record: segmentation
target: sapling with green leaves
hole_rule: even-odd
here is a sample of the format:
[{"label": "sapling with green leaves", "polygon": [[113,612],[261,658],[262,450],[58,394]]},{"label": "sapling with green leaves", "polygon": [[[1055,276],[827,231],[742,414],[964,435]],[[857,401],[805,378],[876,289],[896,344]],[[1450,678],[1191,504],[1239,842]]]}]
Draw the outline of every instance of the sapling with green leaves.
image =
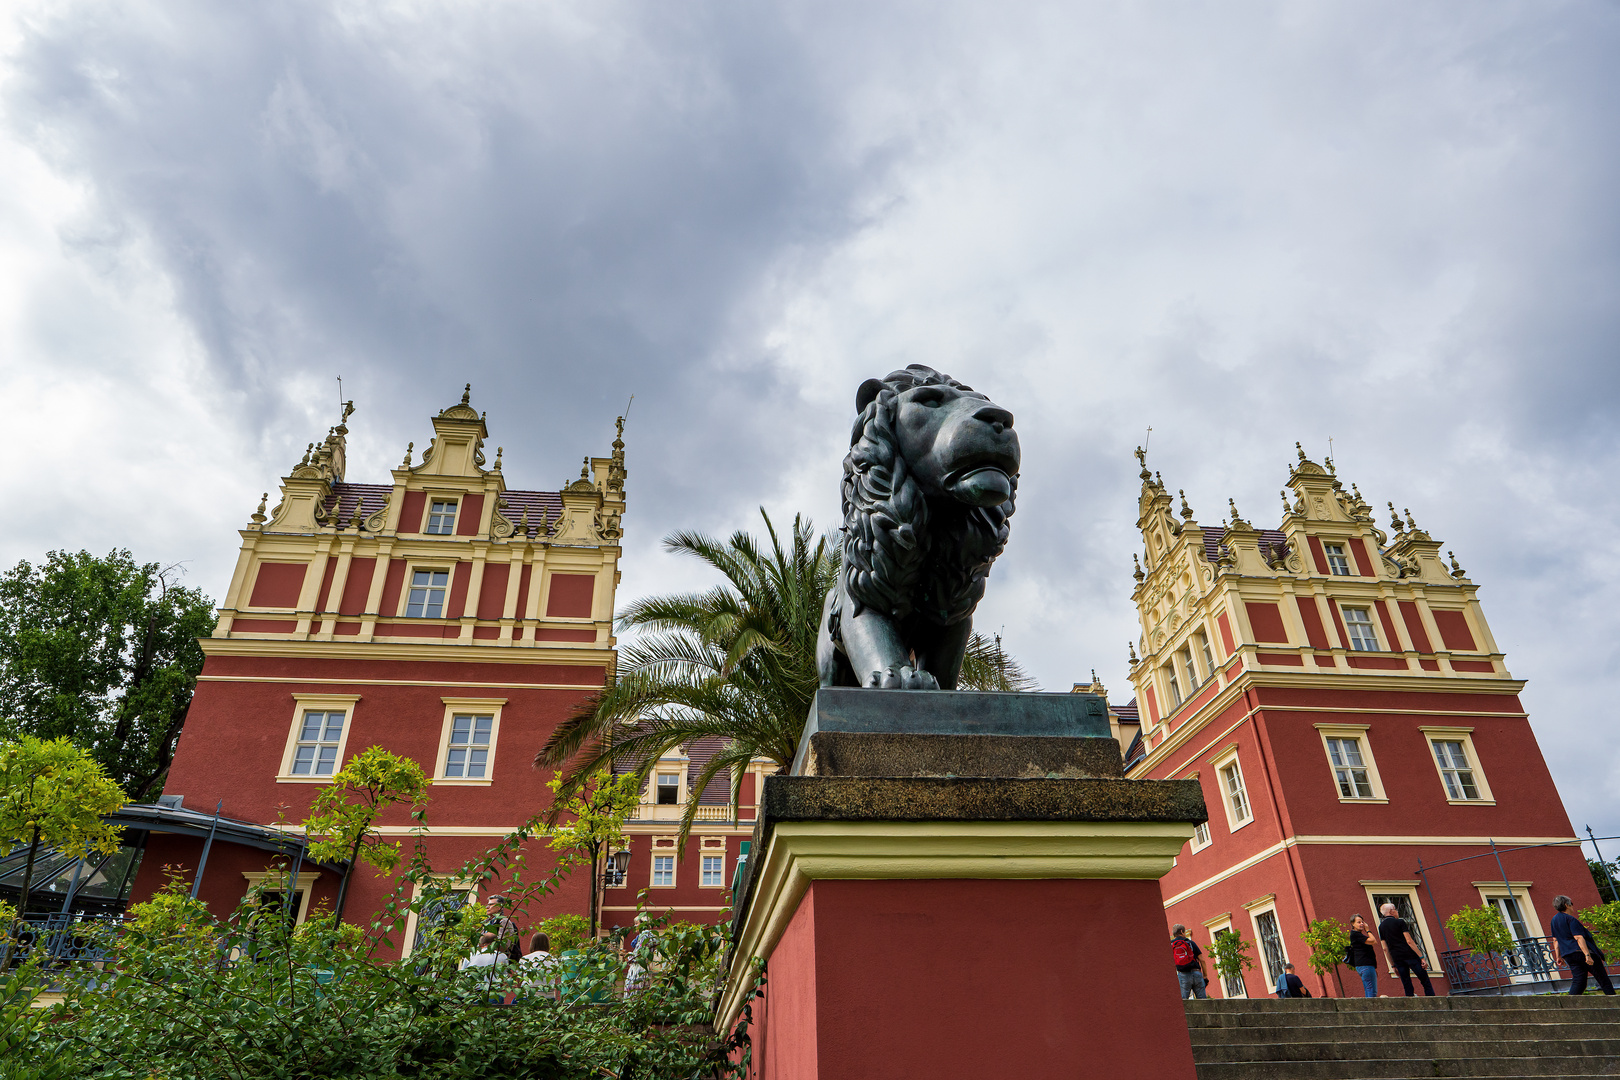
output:
[{"label": "sapling with green leaves", "polygon": [[1250,954],[1251,944],[1243,939],[1236,931],[1229,928],[1214,934],[1209,952],[1216,971],[1224,978],[1233,978],[1242,979],[1243,973],[1253,967],[1254,962]]},{"label": "sapling with green leaves", "polygon": [[323,788],[312,801],[310,815],[304,824],[306,835],[323,837],[309,848],[309,857],[322,861],[346,860],[348,864],[341,881],[332,921],[334,926],[341,924],[350,880],[358,863],[363,861],[381,873],[389,872],[400,862],[401,845],[385,841],[375,829],[376,821],[387,807],[408,801],[414,809],[427,800],[428,778],[415,761],[391,753],[374,745],[354,757],[334,775],[331,786]]},{"label": "sapling with green leaves", "polygon": [[1620,902],[1611,902],[1596,906],[1580,913],[1579,918],[1582,923],[1591,930],[1599,949],[1609,956],[1620,955]]},{"label": "sapling with green leaves", "polygon": [[1506,926],[1498,909],[1492,904],[1484,904],[1478,907],[1461,909],[1446,920],[1446,925],[1461,947],[1477,954],[1505,953],[1513,947],[1513,939]]},{"label": "sapling with green leaves", "polygon": [[0,954],[0,972],[8,969],[18,922],[26,917],[37,856],[44,846],[74,858],[84,858],[93,853],[111,855],[120,848],[121,829],[104,821],[102,816],[114,813],[127,803],[124,793],[91,756],[65,738],[43,740],[24,735],[15,741],[0,743],[0,857],[22,844],[28,847],[17,912],[9,922],[10,930]]},{"label": "sapling with green leaves", "polygon": [[595,940],[599,922],[597,876],[600,857],[604,850],[625,845],[624,822],[639,804],[644,778],[639,772],[629,772],[615,778],[606,768],[591,775],[583,785],[568,786],[563,773],[558,771],[547,784],[555,799],[551,815],[559,821],[551,829],[550,847],[566,853],[563,862],[569,865],[586,862],[591,872],[590,939]]},{"label": "sapling with green leaves", "polygon": [[1330,916],[1324,919],[1312,920],[1300,937],[1312,949],[1308,961],[1312,970],[1320,976],[1332,973],[1339,988],[1340,996],[1344,996],[1344,989],[1338,968],[1343,963],[1350,944],[1350,929],[1335,917]]}]

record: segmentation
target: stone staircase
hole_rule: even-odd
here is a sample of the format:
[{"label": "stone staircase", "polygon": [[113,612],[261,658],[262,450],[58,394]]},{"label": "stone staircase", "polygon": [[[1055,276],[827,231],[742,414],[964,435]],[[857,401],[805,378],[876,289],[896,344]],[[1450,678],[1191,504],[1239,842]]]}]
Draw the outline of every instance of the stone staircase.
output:
[{"label": "stone staircase", "polygon": [[1414,1080],[1421,1077],[1620,1077],[1620,998],[1589,993],[1584,996],[1496,996],[1279,1000],[1275,999],[1195,1000],[1185,1002],[1198,1080]]}]

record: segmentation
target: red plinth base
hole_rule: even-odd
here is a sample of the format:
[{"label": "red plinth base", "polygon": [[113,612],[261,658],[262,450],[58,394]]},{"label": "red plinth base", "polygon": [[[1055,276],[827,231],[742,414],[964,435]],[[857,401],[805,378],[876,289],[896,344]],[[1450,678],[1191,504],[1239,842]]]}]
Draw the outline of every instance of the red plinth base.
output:
[{"label": "red plinth base", "polygon": [[1186,1021],[1168,952],[1160,891],[1154,879],[990,879],[828,880],[811,881],[770,955],[765,993],[753,1002],[751,1079],[762,1080],[1066,1078],[1194,1080],[1195,1071]]}]

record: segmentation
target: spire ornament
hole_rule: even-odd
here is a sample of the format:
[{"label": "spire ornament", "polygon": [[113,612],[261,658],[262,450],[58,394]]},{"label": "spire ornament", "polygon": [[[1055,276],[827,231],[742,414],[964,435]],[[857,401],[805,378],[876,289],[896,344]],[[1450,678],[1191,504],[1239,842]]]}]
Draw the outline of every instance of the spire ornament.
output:
[{"label": "spire ornament", "polygon": [[1135,453],[1141,467],[1139,478],[1145,482],[1152,479],[1152,474],[1147,468],[1145,464],[1146,451],[1143,447],[1137,446]]},{"label": "spire ornament", "polygon": [[1178,489],[1178,493],[1180,497],[1181,509],[1180,508],[1181,517],[1186,521],[1190,522],[1194,516],[1194,512],[1190,507],[1185,497],[1184,489]]},{"label": "spire ornament", "polygon": [[1133,552],[1133,567],[1134,565],[1133,575],[1136,581],[1140,583],[1145,579],[1145,575],[1142,569],[1138,556]]},{"label": "spire ornament", "polygon": [[1451,570],[1451,576],[1456,579],[1460,579],[1466,576],[1465,571],[1461,568],[1453,551],[1448,550],[1448,554]]},{"label": "spire ornament", "polygon": [[1405,522],[1407,529],[1414,532],[1418,531],[1409,508],[1406,508],[1404,512],[1405,514]]},{"label": "spire ornament", "polygon": [[497,450],[497,454],[491,470],[495,472],[500,472],[502,465],[502,456],[504,448],[498,445]]},{"label": "spire ornament", "polygon": [[1396,534],[1405,531],[1405,527],[1401,519],[1399,514],[1395,509],[1391,500],[1387,505],[1391,514],[1391,523],[1392,529]]},{"label": "spire ornament", "polygon": [[464,406],[470,405],[470,382],[465,385],[464,392],[461,399],[460,404]]},{"label": "spire ornament", "polygon": [[1134,642],[1128,642],[1129,664],[1133,668],[1140,662],[1134,650]]},{"label": "spire ornament", "polygon": [[1298,455],[1299,463],[1303,464],[1308,461],[1307,455],[1303,450],[1300,442],[1296,440],[1296,450]]},{"label": "spire ornament", "polygon": [[414,448],[414,442],[409,442],[403,459],[402,468],[406,469],[410,469],[412,464],[412,456]]},{"label": "spire ornament", "polygon": [[1283,511],[1285,516],[1293,512],[1293,510],[1288,498],[1288,491],[1285,489],[1280,491],[1280,494],[1283,506]]},{"label": "spire ornament", "polygon": [[256,525],[261,525],[267,520],[265,512],[269,493],[265,492],[262,496],[257,508],[251,516],[251,521]]}]

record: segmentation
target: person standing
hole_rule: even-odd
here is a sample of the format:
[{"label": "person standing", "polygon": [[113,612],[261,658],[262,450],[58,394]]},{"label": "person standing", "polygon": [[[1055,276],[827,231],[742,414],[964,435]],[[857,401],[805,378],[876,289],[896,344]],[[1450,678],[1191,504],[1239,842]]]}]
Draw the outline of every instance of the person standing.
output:
[{"label": "person standing", "polygon": [[487,899],[487,917],[485,931],[495,935],[495,950],[505,955],[510,962],[518,962],[522,957],[520,932],[516,923],[507,915],[508,899],[504,894],[494,894]]},{"label": "person standing", "polygon": [[1570,911],[1572,899],[1560,894],[1553,900],[1556,913],[1551,922],[1551,930],[1560,954],[1570,967],[1572,974],[1569,995],[1576,996],[1584,994],[1589,974],[1605,995],[1615,995],[1615,990],[1606,969],[1606,959],[1589,930]]},{"label": "person standing", "polygon": [[535,932],[531,938],[529,952],[523,955],[520,962],[524,975],[524,984],[526,988],[538,994],[553,998],[558,996],[557,961],[550,953],[550,940],[548,935],[542,932]]},{"label": "person standing", "polygon": [[1295,972],[1295,966],[1291,963],[1285,963],[1283,972],[1279,977],[1277,985],[1275,989],[1277,998],[1302,998],[1311,996],[1305,989],[1302,981]]},{"label": "person standing", "polygon": [[1398,910],[1393,903],[1385,903],[1380,910],[1382,915],[1378,935],[1401,982],[1406,996],[1415,996],[1410,976],[1415,974],[1423,987],[1426,996],[1435,996],[1421,953],[1413,937],[1411,928],[1405,920],[1399,917]]},{"label": "person standing", "polygon": [[1201,962],[1202,949],[1187,934],[1186,926],[1177,924],[1172,927],[1172,957],[1176,970],[1180,987],[1181,998],[1185,1000],[1189,995],[1201,999],[1207,999],[1206,985],[1207,981]]},{"label": "person standing", "polygon": [[1356,970],[1362,981],[1365,998],[1377,998],[1377,961],[1370,928],[1361,915],[1355,914],[1350,923],[1350,943],[1346,952],[1346,964]]}]

